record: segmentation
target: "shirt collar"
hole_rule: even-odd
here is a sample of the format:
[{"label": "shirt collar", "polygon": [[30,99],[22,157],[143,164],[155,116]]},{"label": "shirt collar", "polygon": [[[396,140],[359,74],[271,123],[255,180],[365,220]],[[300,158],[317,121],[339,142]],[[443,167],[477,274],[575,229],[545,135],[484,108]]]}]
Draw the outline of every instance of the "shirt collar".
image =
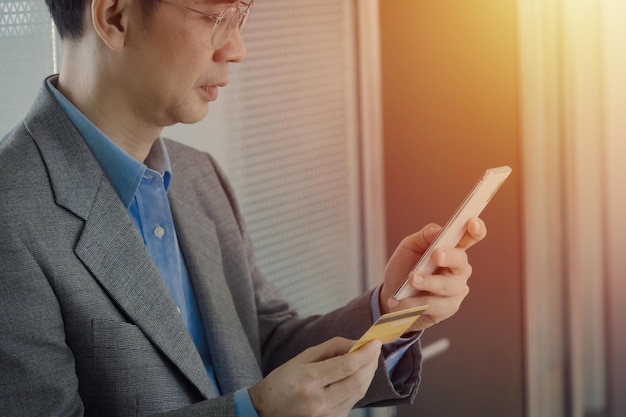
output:
[{"label": "shirt collar", "polygon": [[149,152],[144,162],[148,168],[162,175],[165,189],[167,192],[171,178],[171,168],[169,156],[163,140],[160,136],[155,142]]},{"label": "shirt collar", "polygon": [[151,169],[163,176],[164,186],[167,191],[171,178],[171,169],[169,157],[163,140],[160,136],[154,143],[144,163],[139,162],[110,139],[94,125],[65,97],[61,94],[55,86],[56,79],[50,78],[47,82],[48,87],[59,104],[80,133],[117,193],[124,205],[128,209],[137,190],[141,180],[147,169]]}]

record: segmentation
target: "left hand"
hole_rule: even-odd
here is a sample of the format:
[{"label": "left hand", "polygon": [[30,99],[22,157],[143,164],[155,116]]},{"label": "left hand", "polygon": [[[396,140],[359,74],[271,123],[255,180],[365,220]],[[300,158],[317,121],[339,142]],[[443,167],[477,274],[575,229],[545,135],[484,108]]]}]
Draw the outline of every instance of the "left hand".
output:
[{"label": "left hand", "polygon": [[384,282],[380,294],[380,305],[382,314],[427,304],[429,308],[424,312],[408,331],[416,331],[425,329],[450,317],[456,313],[469,290],[467,283],[472,271],[466,252],[467,249],[483,239],[486,235],[486,228],[484,223],[480,218],[470,219],[467,225],[467,231],[456,248],[439,248],[433,252],[432,259],[439,268],[435,275],[429,275],[411,274],[410,279],[412,287],[419,291],[415,296],[405,298],[399,301],[394,299],[393,295],[404,279],[441,230],[441,227],[435,224],[429,224],[420,231],[405,238],[397,248],[386,266]]}]

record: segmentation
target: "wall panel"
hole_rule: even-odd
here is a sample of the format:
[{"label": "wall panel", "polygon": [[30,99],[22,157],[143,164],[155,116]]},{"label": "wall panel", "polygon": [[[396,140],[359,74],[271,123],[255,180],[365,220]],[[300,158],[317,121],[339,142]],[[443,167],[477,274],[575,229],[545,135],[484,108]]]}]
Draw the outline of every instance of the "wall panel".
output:
[{"label": "wall panel", "polygon": [[468,251],[474,271],[470,283],[471,291],[458,313],[452,318],[426,331],[423,337],[423,345],[444,341],[439,346],[450,347],[425,363],[422,384],[414,407],[400,407],[399,416],[447,417],[451,416],[520,417],[524,415],[523,306],[520,185],[521,172],[519,151],[516,28],[516,0],[402,0],[392,2],[380,1],[386,206],[389,254],[403,237],[430,222],[444,223],[485,168],[509,164],[514,172],[482,214],[489,230],[486,240]]}]

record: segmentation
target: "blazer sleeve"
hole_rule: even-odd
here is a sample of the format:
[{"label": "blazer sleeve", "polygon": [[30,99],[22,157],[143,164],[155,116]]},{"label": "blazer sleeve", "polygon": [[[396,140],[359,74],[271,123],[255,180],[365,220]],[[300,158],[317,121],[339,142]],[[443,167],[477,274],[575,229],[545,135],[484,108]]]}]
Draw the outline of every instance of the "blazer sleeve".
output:
[{"label": "blazer sleeve", "polygon": [[44,275],[26,248],[6,231],[0,242],[0,367],[2,376],[0,380],[0,409],[8,415],[18,416],[41,415],[51,415],[80,416],[83,412],[83,406],[78,390],[78,379],[76,375],[72,352],[65,342],[64,323],[56,298]]},{"label": "blazer sleeve", "polygon": [[[210,157],[215,170],[225,191],[238,224],[248,266],[253,284],[262,360],[262,370],[265,375],[309,347],[322,343],[336,336],[357,340],[372,323],[372,314],[370,306],[371,291],[351,301],[345,306],[327,314],[301,318],[277,288],[266,279],[256,265],[253,246],[231,186],[215,161]],[[421,351],[418,342],[402,357],[395,370],[391,380],[388,375],[381,355],[379,367],[368,392],[357,406],[383,406],[409,403],[414,400],[420,378],[421,362]]]}]

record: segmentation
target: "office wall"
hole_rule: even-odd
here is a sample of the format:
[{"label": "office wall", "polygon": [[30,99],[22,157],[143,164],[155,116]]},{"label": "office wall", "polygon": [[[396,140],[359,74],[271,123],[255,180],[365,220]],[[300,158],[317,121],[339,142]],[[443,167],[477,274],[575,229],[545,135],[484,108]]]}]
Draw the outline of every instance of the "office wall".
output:
[{"label": "office wall", "polygon": [[58,40],[44,1],[26,0],[19,1],[0,1],[0,138],[18,123],[32,104],[44,77],[58,70],[57,66],[60,56],[57,46]]},{"label": "office wall", "polygon": [[626,267],[626,259],[623,255],[626,244],[626,223],[624,213],[626,206],[626,193],[623,182],[626,177],[626,166],[623,159],[626,154],[626,121],[623,110],[626,104],[626,47],[624,41],[626,30],[624,23],[626,19],[626,4],[618,1],[609,1],[604,4],[604,55],[605,74],[604,107],[606,111],[604,124],[605,140],[604,146],[606,166],[605,171],[607,182],[605,191],[607,199],[606,223],[607,275],[608,335],[608,389],[607,393],[609,416],[614,417],[626,415],[626,398],[623,394],[626,381],[626,334],[623,323],[626,312],[626,283],[624,279],[624,271]]},{"label": "office wall", "polygon": [[626,96],[624,85],[624,21],[626,7],[623,2],[610,0],[527,0],[519,3],[519,36],[524,174],[525,247],[527,323],[528,416],[621,416],[625,414],[623,383],[625,375],[623,317],[624,310],[623,251],[625,193],[623,189],[624,124],[623,109]]},{"label": "office wall", "polygon": [[509,164],[514,172],[482,215],[489,229],[486,240],[468,252],[474,270],[470,283],[471,292],[455,317],[428,330],[422,338],[425,346],[446,338],[450,347],[424,364],[423,381],[414,406],[399,408],[399,416],[447,417],[452,416],[515,417],[524,415],[523,313],[520,194],[520,142],[518,112],[516,28],[516,0],[399,0],[392,2],[380,0],[383,91],[384,149],[388,253],[392,251],[403,236],[422,227],[426,222],[444,223],[485,168]]}]

